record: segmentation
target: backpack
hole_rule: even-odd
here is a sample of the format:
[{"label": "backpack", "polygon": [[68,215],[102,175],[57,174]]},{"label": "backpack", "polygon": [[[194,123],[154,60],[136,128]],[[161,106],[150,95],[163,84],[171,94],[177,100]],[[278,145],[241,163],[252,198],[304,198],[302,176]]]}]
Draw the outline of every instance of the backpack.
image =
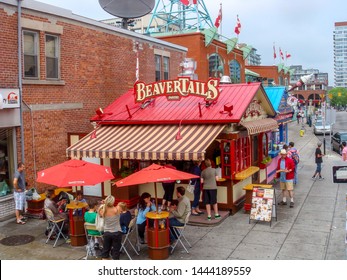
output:
[{"label": "backpack", "polygon": [[299,155],[297,152],[297,149],[295,148],[293,148],[289,150],[290,152],[290,158],[292,158],[296,166],[298,164],[300,160]]}]

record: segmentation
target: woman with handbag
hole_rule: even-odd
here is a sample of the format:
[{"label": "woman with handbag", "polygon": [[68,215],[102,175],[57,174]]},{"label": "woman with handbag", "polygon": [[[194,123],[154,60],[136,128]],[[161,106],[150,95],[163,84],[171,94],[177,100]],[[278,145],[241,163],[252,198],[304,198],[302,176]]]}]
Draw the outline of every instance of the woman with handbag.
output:
[{"label": "woman with handbag", "polygon": [[192,178],[191,182],[194,186],[194,190],[193,195],[194,193],[194,199],[192,205],[192,210],[191,215],[194,216],[198,216],[204,214],[204,212],[199,210],[199,203],[201,192],[201,183],[200,181],[201,171],[200,167],[201,161],[200,159],[196,161],[194,161],[193,167],[191,171],[192,174],[199,176],[199,178],[193,179]]}]

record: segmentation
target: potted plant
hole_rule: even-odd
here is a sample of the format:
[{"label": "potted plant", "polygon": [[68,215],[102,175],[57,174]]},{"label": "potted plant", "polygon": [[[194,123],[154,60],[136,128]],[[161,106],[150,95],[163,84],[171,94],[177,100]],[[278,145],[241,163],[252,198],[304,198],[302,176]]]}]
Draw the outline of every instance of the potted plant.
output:
[{"label": "potted plant", "polygon": [[272,161],[272,158],[269,156],[266,157],[262,160],[260,164],[260,168],[262,168],[262,169],[267,167]]}]

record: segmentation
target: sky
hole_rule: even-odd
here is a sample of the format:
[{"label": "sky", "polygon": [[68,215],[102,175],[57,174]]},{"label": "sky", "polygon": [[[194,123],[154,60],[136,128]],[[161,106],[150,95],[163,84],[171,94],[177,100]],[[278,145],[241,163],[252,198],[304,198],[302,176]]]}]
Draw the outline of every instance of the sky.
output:
[{"label": "sky", "polygon": [[[234,31],[238,14],[241,25],[241,32],[239,36],[239,42],[253,46],[261,56],[261,65],[272,65],[281,63],[279,52],[280,47],[284,56],[286,52],[292,56],[285,62],[286,66],[295,65],[302,65],[304,69],[317,69],[321,72],[329,74],[329,85],[333,86],[333,65],[334,61],[333,50],[333,34],[335,22],[347,21],[347,0],[342,0],[217,0],[203,0],[213,22],[216,18],[222,3],[222,21],[220,30],[224,38],[236,38]],[[97,20],[113,18],[113,16],[103,10],[99,4],[99,0],[39,0],[42,2],[70,10],[75,14]],[[276,51],[277,57],[274,61],[274,44]]]}]

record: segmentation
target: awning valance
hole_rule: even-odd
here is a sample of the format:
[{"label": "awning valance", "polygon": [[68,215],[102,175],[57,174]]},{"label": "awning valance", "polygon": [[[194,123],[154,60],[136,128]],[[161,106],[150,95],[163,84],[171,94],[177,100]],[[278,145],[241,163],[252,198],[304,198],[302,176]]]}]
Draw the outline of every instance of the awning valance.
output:
[{"label": "awning valance", "polygon": [[144,160],[197,160],[199,157],[203,159],[207,148],[223,129],[225,125],[219,124],[212,124],[208,125],[182,125],[180,129],[180,134],[182,138],[176,141],[176,135],[178,131],[178,125],[135,125],[113,126],[103,126],[96,130],[96,138],[91,139],[92,132],[70,147],[66,151],[68,157],[75,157],[79,158],[86,157],[135,159]]},{"label": "awning valance", "polygon": [[266,119],[257,120],[255,121],[243,122],[239,123],[246,128],[248,132],[249,135],[252,135],[257,134],[263,132],[270,131],[278,128],[278,126],[277,122],[273,119],[268,118]]}]

